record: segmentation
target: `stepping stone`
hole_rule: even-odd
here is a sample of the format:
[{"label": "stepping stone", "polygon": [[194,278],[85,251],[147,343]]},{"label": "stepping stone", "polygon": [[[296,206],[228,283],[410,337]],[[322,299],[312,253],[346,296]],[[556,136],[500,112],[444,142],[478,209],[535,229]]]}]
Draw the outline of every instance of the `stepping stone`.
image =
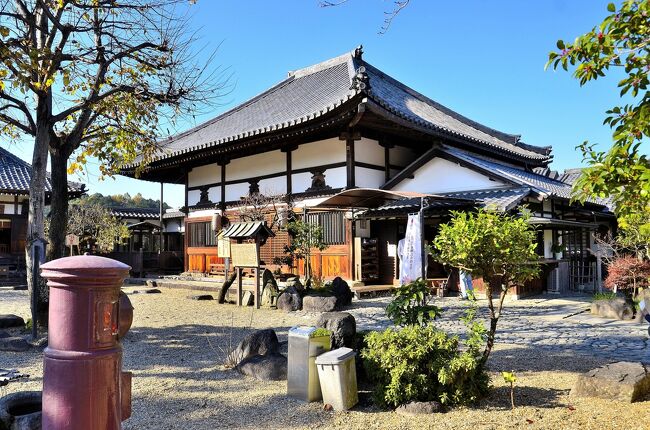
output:
[{"label": "stepping stone", "polygon": [[0,338],[0,351],[11,352],[23,352],[29,350],[31,346],[24,338],[20,337],[15,337],[10,337]]},{"label": "stepping stone", "polygon": [[635,362],[617,362],[605,365],[580,375],[571,391],[571,395],[582,397],[594,397],[631,403],[643,399],[646,395],[650,394],[650,366],[646,367],[644,364]]},{"label": "stepping stone", "polygon": [[0,339],[3,338],[11,337],[11,336],[8,332],[4,331],[1,331],[0,329]]},{"label": "stepping stone", "polygon": [[190,295],[186,297],[191,300],[203,301],[208,300],[212,300],[214,299],[212,295],[206,294],[202,294],[198,295]]},{"label": "stepping stone", "polygon": [[13,314],[4,314],[0,316],[0,328],[21,327],[25,326],[25,322],[23,318]]},{"label": "stepping stone", "polygon": [[145,289],[141,289],[133,290],[129,293],[131,294],[159,294],[162,292],[158,289],[154,288],[143,288]]}]

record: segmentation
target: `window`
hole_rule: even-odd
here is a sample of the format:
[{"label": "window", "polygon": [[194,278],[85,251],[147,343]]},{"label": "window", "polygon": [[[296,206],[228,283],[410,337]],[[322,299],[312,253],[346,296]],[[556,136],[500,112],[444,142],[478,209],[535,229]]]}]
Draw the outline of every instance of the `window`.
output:
[{"label": "window", "polygon": [[212,229],[211,222],[193,222],[187,224],[188,234],[188,247],[214,246],[217,245],[216,235]]},{"label": "window", "polygon": [[338,211],[336,212],[308,213],[306,217],[306,222],[316,224],[321,226],[323,231],[323,243],[327,245],[334,245],[345,244],[345,218],[343,212]]}]

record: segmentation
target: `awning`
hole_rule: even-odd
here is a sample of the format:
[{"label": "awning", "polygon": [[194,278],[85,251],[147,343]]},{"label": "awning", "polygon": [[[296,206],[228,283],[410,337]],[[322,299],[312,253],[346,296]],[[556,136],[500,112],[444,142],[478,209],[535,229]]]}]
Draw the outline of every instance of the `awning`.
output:
[{"label": "awning", "polygon": [[156,224],[152,223],[148,221],[142,221],[144,222],[140,222],[129,225],[126,227],[130,230],[147,231],[154,231],[160,230],[160,226]]},{"label": "awning", "polygon": [[274,237],[275,235],[272,230],[268,228],[265,221],[254,221],[250,222],[239,222],[230,224],[223,232],[223,238],[240,239],[250,239],[258,237]]},{"label": "awning", "polygon": [[321,208],[329,208],[352,209],[352,208],[365,209],[377,208],[391,202],[407,199],[422,198],[443,198],[447,200],[453,200],[453,198],[446,198],[436,195],[413,192],[397,191],[391,191],[379,189],[367,188],[355,188],[343,191],[327,199],[315,206]]},{"label": "awning", "polygon": [[551,218],[536,217],[532,217],[528,220],[529,224],[567,229],[585,228],[594,230],[598,229],[599,225],[595,223],[591,223],[559,219]]}]

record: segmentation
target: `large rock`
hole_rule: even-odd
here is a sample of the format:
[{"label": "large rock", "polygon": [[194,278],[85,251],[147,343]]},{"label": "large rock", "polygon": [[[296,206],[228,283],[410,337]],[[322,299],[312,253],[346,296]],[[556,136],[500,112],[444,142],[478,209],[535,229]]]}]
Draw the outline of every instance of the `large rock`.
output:
[{"label": "large rock", "polygon": [[266,355],[256,355],[249,357],[241,362],[237,367],[237,370],[242,374],[253,377],[260,380],[269,381],[278,381],[287,379],[287,359],[284,355],[277,353]]},{"label": "large rock", "polygon": [[640,400],[650,393],[650,368],[641,363],[631,362],[614,362],[600,367],[578,376],[577,380],[571,391],[571,395],[582,397],[593,397],[626,402],[632,402]]},{"label": "large rock", "polygon": [[350,313],[344,312],[327,312],[320,315],[316,324],[316,327],[328,329],[331,333],[331,349],[346,347],[354,349],[356,341],[356,323],[355,319]]},{"label": "large rock", "polygon": [[9,337],[0,338],[0,351],[21,352],[27,351],[30,347],[30,345],[23,337],[17,337],[11,336]]},{"label": "large rock", "polygon": [[351,304],[353,293],[345,280],[337,276],[332,282],[331,287],[332,292],[337,299],[337,308],[342,308],[343,306],[347,306]]},{"label": "large rock", "polygon": [[303,292],[305,288],[298,277],[293,277],[295,278],[289,278],[287,281],[287,288],[294,287],[297,292],[301,293]]},{"label": "large rock", "polygon": [[13,314],[4,314],[0,316],[0,328],[22,327],[26,324],[23,318]]},{"label": "large rock", "polygon": [[311,312],[330,312],[336,310],[337,297],[333,296],[308,296],[303,297],[303,310]]},{"label": "large rock", "polygon": [[276,307],[279,291],[276,283],[274,282],[269,282],[265,284],[261,294],[261,303],[260,301],[262,307],[267,307],[272,308]]},{"label": "large rock", "polygon": [[597,315],[606,318],[622,320],[631,320],[634,316],[634,310],[632,305],[622,298],[614,298],[616,299],[604,300],[596,300],[591,305],[591,314]]},{"label": "large rock", "polygon": [[282,292],[278,298],[277,303],[277,308],[282,310],[286,312],[296,311],[301,310],[303,305],[303,301],[301,296],[299,292],[295,287],[292,286],[287,288]]},{"label": "large rock", "polygon": [[271,329],[265,329],[256,331],[246,336],[232,352],[228,356],[224,365],[235,367],[241,363],[245,359],[254,355],[264,355],[278,353],[280,345],[276,333]]},{"label": "large rock", "polygon": [[0,330],[0,338],[2,338],[11,337],[11,336],[8,332]]},{"label": "large rock", "polygon": [[[0,429],[19,430],[41,430],[42,404],[42,396],[40,391],[25,391],[9,394],[0,399]],[[16,411],[20,411],[20,415],[16,415]]]},{"label": "large rock", "polygon": [[443,406],[441,403],[434,401],[427,402],[412,402],[399,406],[396,410],[397,413],[410,416],[415,415],[429,414],[443,412]]}]

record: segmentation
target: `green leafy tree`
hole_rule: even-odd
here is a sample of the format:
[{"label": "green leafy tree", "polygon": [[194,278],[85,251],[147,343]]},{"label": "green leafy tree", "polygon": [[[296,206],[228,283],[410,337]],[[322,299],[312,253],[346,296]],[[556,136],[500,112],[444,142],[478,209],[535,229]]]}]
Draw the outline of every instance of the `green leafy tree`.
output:
[{"label": "green leafy tree", "polygon": [[[107,253],[113,251],[115,245],[121,243],[122,240],[131,237],[126,223],[111,215],[110,209],[93,201],[87,197],[82,198],[72,201],[69,207],[69,213],[66,233],[75,235],[79,237],[80,241],[79,247],[82,249],[94,248],[96,252]],[[46,221],[46,230],[49,228],[49,217]]]},{"label": "green leafy tree", "polygon": [[438,317],[442,310],[435,305],[429,304],[430,290],[425,281],[420,278],[415,281],[402,285],[393,291],[393,299],[386,309],[387,316],[392,320],[394,324],[401,326],[416,325],[425,326]]},{"label": "green leafy tree", "polygon": [[[34,139],[26,253],[28,269],[32,267],[30,252],[32,240],[44,237],[44,197],[48,151],[51,158],[52,193],[48,253],[50,259],[62,255],[67,221],[67,173],[81,171],[89,157],[97,157],[102,175],[111,175],[121,164],[133,161],[139,156],[143,162],[150,160],[158,150],[157,141],[181,114],[193,114],[198,106],[218,95],[219,85],[214,85],[214,75],[204,73],[205,65],[198,65],[190,49],[196,38],[187,32],[187,22],[183,10],[188,4],[188,0],[0,0],[0,137]],[[38,294],[42,298],[39,308],[44,309],[47,289]]]},{"label": "green leafy tree", "polygon": [[[558,51],[550,52],[547,67],[573,69],[573,75],[582,85],[603,77],[613,71],[623,75],[618,84],[620,95],[627,103],[613,107],[607,111],[604,122],[613,129],[613,146],[606,152],[596,150],[594,146],[586,142],[579,146],[588,165],[574,185],[574,197],[581,201],[591,197],[612,197],[621,228],[626,229],[630,217],[650,211],[650,162],[642,150],[642,142],[650,136],[650,96],[648,91],[650,64],[650,0],[626,0],[618,7],[611,2],[606,8],[610,13],[600,24],[571,43],[561,40],[557,42]],[[650,222],[641,226],[644,231],[650,234]]]},{"label": "green leafy tree", "polygon": [[287,223],[287,229],[291,236],[291,244],[287,245],[285,251],[296,260],[304,260],[304,270],[305,278],[309,280],[312,276],[311,269],[311,255],[313,248],[320,251],[324,250],[326,246],[323,241],[323,230],[320,225],[299,220],[295,220]]},{"label": "green leafy tree", "polygon": [[[502,312],[505,297],[510,289],[538,276],[539,272],[538,259],[536,252],[536,233],[528,224],[529,214],[525,213],[518,216],[483,210],[475,212],[453,212],[451,221],[440,226],[440,231],[435,239],[431,250],[434,256],[440,261],[470,273],[473,277],[483,279],[489,309],[490,325],[487,335],[487,340],[483,354],[483,361],[487,360],[494,344],[497,324]],[[494,296],[498,291],[498,299],[495,304]]]}]

